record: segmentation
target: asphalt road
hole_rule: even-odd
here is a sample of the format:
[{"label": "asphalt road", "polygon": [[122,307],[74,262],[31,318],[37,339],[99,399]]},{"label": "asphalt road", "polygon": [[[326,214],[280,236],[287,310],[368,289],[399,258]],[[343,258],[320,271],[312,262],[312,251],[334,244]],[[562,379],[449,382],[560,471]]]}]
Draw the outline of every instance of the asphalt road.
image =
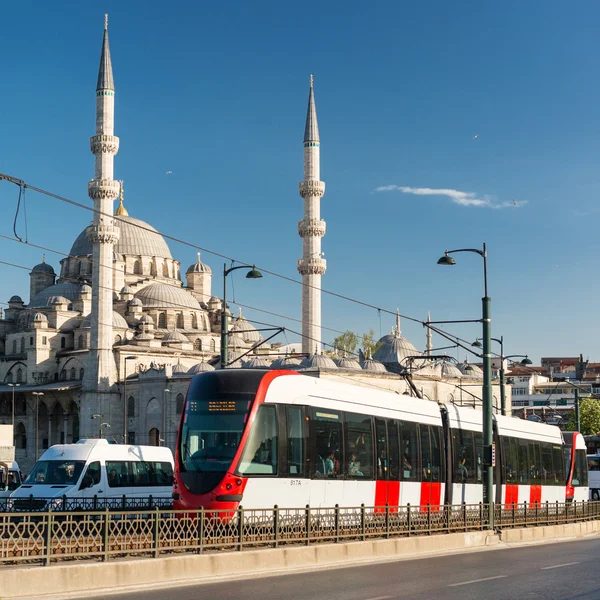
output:
[{"label": "asphalt road", "polygon": [[392,600],[396,599],[443,600],[526,600],[533,599],[556,600],[600,600],[600,570],[597,565],[600,554],[600,538],[579,541],[468,553],[405,561],[398,561],[271,577],[120,594],[112,596],[102,595],[97,598],[114,598],[120,600],[196,600],[200,599],[243,600]]}]

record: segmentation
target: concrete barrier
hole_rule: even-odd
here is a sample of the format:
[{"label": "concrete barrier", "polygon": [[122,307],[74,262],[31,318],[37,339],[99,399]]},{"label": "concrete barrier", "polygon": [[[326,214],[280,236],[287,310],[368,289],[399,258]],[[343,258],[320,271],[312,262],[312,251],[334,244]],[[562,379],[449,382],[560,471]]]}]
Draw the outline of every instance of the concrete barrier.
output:
[{"label": "concrete barrier", "polygon": [[285,571],[324,568],[360,562],[419,557],[434,553],[442,553],[499,544],[499,536],[483,532],[470,532],[360,542],[269,548],[236,552],[173,555],[156,559],[148,558],[102,562],[82,562],[74,564],[55,564],[50,566],[8,567],[0,569],[0,599],[5,600],[20,598],[39,598],[93,592],[99,594],[118,589],[152,586],[170,587],[226,577],[233,578],[276,574]]},{"label": "concrete barrier", "polygon": [[600,531],[600,521],[596,520],[594,521],[589,521],[556,525],[531,527],[516,529],[505,529],[500,534],[500,540],[504,543],[534,542],[540,540],[546,540],[572,538],[580,537],[597,533]]}]

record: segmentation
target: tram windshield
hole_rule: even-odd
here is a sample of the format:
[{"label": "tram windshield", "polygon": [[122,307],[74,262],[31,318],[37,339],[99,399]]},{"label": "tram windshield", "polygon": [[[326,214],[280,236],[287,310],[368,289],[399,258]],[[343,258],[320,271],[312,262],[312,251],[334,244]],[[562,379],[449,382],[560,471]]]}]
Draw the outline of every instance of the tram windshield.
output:
[{"label": "tram windshield", "polygon": [[181,444],[180,453],[183,466],[186,471],[203,473],[227,471],[237,451],[252,403],[253,394],[236,393],[221,393],[206,397],[188,397],[181,435]]}]

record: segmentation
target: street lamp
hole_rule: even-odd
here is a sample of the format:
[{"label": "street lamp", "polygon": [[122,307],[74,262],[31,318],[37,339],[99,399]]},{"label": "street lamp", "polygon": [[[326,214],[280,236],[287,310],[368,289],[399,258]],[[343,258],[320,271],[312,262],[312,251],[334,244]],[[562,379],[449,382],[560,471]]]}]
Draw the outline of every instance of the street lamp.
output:
[{"label": "street lamp", "polygon": [[132,356],[128,356],[124,358],[124,370],[123,391],[124,413],[124,420],[123,439],[123,443],[126,444],[128,440],[127,435],[128,426],[127,421],[128,416],[127,405],[126,385],[127,379],[127,361],[132,360],[136,360],[136,357]]},{"label": "street lamp", "polygon": [[[40,398],[39,397],[45,394],[42,392],[31,392],[36,398],[36,408],[35,431],[35,451],[36,463],[38,459],[39,443],[39,402]],[[50,445],[50,440],[48,440],[48,441]]]},{"label": "street lamp", "polygon": [[19,387],[20,385],[21,384],[8,383],[7,385],[12,388],[12,418],[13,436],[14,438],[14,431],[15,411],[15,387]]},{"label": "street lamp", "polygon": [[91,419],[96,420],[94,419],[99,419],[99,439],[102,439],[102,428],[104,428],[108,429],[112,426],[110,424],[102,421],[104,415],[99,413],[94,413],[91,417]]},{"label": "street lamp", "polygon": [[[163,389],[162,417],[162,437],[163,445],[167,446],[166,437],[166,404],[167,394],[170,394],[171,390],[169,389]],[[160,439],[159,442],[160,444]]]},{"label": "street lamp", "polygon": [[487,274],[487,259],[486,244],[484,243],[481,250],[469,248],[448,251],[436,262],[440,265],[452,266],[456,264],[455,259],[449,255],[464,252],[476,253],[482,257],[483,261],[484,293],[482,300],[483,379],[482,396],[483,428],[483,450],[485,471],[483,493],[483,500],[488,506],[488,529],[494,529],[493,466],[492,460],[493,454],[492,398],[491,368],[491,300],[488,295]]},{"label": "street lamp", "polygon": [[262,273],[256,269],[254,265],[250,267],[247,265],[242,265],[229,268],[224,263],[223,276],[223,294],[222,303],[221,326],[221,345],[220,352],[221,368],[226,368],[228,361],[228,321],[226,299],[226,278],[228,274],[237,269],[249,269],[246,278],[251,279],[255,279],[262,278]]}]

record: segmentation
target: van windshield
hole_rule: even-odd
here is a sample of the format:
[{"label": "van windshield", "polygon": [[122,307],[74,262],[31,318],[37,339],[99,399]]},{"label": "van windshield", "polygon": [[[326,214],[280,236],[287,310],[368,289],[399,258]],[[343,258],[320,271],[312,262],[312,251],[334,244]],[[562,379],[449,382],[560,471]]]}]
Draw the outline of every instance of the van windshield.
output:
[{"label": "van windshield", "polygon": [[51,461],[38,461],[32,470],[28,475],[24,483],[29,484],[60,485],[74,485],[78,480],[82,472],[85,465],[85,461],[77,461],[53,460]]}]

